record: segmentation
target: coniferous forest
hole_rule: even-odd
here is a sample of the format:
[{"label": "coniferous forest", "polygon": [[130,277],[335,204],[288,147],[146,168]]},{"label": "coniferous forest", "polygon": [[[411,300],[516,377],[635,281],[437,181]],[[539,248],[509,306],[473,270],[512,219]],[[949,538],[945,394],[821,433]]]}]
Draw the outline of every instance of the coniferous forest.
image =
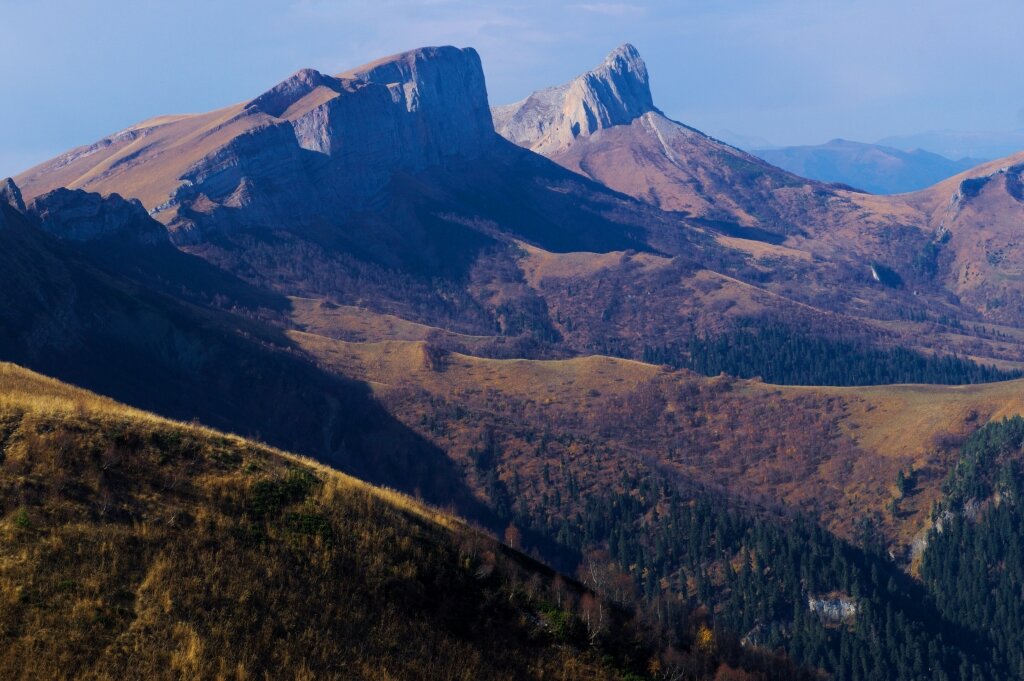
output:
[{"label": "coniferous forest", "polygon": [[907,383],[923,383],[952,385],[980,383],[1018,378],[1023,374],[1019,371],[1006,371],[953,355],[928,355],[901,347],[882,348],[802,334],[788,326],[769,324],[743,327],[728,333],[712,336],[696,336],[683,344],[644,348],[643,361],[687,368],[710,377],[723,373],[744,378],[759,377],[769,383],[796,385],[856,386]]},{"label": "coniferous forest", "polygon": [[963,628],[991,657],[992,668],[999,678],[1021,678],[1024,672],[1024,513],[1019,501],[1022,479],[1021,456],[1024,451],[1024,418],[1014,417],[984,426],[965,443],[960,461],[945,485],[946,497],[935,509],[936,528],[931,532],[921,567],[922,578],[943,617]]},{"label": "coniferous forest", "polygon": [[[752,645],[785,651],[798,663],[830,672],[836,680],[867,681],[876,679],[974,681],[1008,677],[1002,658],[989,654],[984,635],[966,625],[946,607],[934,584],[921,585],[880,552],[847,543],[801,517],[780,524],[731,511],[721,500],[681,498],[657,481],[632,481],[642,493],[590,500],[579,525],[567,521],[549,529],[573,547],[607,545],[612,564],[630,567],[631,586],[653,612],[685,638],[686,624],[698,612],[708,613],[717,635],[739,647]],[[598,554],[580,557],[584,576],[606,557]],[[662,521],[658,532],[643,529],[652,514]],[[1008,635],[1017,646],[1024,640],[1020,633]],[[865,539],[870,542],[870,527],[865,527]]]}]

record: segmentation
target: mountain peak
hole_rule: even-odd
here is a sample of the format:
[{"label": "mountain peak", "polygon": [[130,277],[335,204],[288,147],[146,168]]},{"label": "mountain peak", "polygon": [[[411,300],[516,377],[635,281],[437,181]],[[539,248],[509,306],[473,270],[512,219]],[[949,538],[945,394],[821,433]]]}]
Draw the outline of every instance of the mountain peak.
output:
[{"label": "mountain peak", "polygon": [[647,68],[637,49],[628,42],[610,52],[601,65],[560,86],[539,91],[514,104],[496,107],[492,110],[496,130],[511,141],[539,153],[550,153],[569,146],[577,137],[589,135],[606,128],[627,124],[646,113],[657,110],[652,99]]},{"label": "mountain peak", "polygon": [[319,72],[313,69],[302,69],[246,104],[245,109],[249,111],[256,110],[275,117],[280,117],[294,104],[309,94],[318,87],[326,84],[329,79]]},{"label": "mountain peak", "polygon": [[646,81],[646,65],[636,47],[627,42],[619,46],[610,52],[605,59],[605,65],[610,66],[614,64],[626,64],[632,67],[637,71],[642,71]]}]

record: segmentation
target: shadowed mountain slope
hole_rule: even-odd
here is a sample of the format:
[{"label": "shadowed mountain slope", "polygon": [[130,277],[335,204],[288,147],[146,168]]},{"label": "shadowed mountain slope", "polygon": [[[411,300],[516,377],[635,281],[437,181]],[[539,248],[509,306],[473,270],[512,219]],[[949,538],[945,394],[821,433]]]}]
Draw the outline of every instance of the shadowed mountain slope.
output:
[{"label": "shadowed mountain slope", "polygon": [[[4,358],[178,419],[194,419],[301,452],[371,480],[387,480],[392,486],[420,490],[428,499],[458,502],[468,498],[441,453],[396,422],[372,398],[365,384],[319,370],[280,330],[266,321],[286,312],[287,300],[249,285],[191,255],[180,252],[167,241],[141,242],[121,238],[124,233],[153,235],[164,231],[142,211],[119,199],[102,199],[82,191],[36,198],[26,215],[3,203],[0,207],[6,225],[0,231],[0,285],[6,293],[0,311],[0,353]],[[31,210],[59,202],[65,209],[41,219]],[[82,229],[79,216],[92,212],[108,217]],[[58,238],[55,234],[94,235],[86,240]]]}]

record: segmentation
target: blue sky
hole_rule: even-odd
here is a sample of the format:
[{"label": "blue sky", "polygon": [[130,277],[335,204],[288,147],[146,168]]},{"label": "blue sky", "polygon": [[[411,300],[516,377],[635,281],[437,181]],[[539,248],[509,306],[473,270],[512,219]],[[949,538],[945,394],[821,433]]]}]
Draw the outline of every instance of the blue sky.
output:
[{"label": "blue sky", "polygon": [[915,0],[680,0],[663,2],[410,0],[203,0],[0,0],[0,60],[5,64],[0,119],[0,178],[156,114],[206,110],[251,97],[302,66],[334,72],[398,51],[427,44],[474,46],[482,53],[492,104],[513,101],[542,86],[559,83],[596,64],[616,45],[628,41],[636,45],[648,63],[656,103],[671,117],[707,131],[731,130],[785,144],[822,142],[837,136],[871,142],[884,136],[936,129],[1005,130],[1024,127],[1024,53],[1019,47],[1024,5],[1018,0]]}]

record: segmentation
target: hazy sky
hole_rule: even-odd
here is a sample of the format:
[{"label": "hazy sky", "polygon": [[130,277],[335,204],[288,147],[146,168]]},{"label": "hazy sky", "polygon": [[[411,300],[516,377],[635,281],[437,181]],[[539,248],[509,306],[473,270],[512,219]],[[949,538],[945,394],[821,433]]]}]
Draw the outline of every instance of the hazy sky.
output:
[{"label": "hazy sky", "polygon": [[4,63],[0,112],[0,178],[156,114],[206,110],[252,97],[302,66],[334,73],[393,52],[433,43],[476,47],[482,56],[492,103],[512,102],[543,86],[559,83],[599,63],[605,54],[623,41],[635,44],[648,63],[656,103],[671,117],[707,131],[731,130],[785,144],[822,142],[835,137],[872,141],[887,135],[938,129],[1003,130],[1024,127],[1024,51],[1020,47],[1024,2],[1011,0],[681,0],[658,2],[591,2],[455,0],[158,0],[0,0],[0,62]]}]

